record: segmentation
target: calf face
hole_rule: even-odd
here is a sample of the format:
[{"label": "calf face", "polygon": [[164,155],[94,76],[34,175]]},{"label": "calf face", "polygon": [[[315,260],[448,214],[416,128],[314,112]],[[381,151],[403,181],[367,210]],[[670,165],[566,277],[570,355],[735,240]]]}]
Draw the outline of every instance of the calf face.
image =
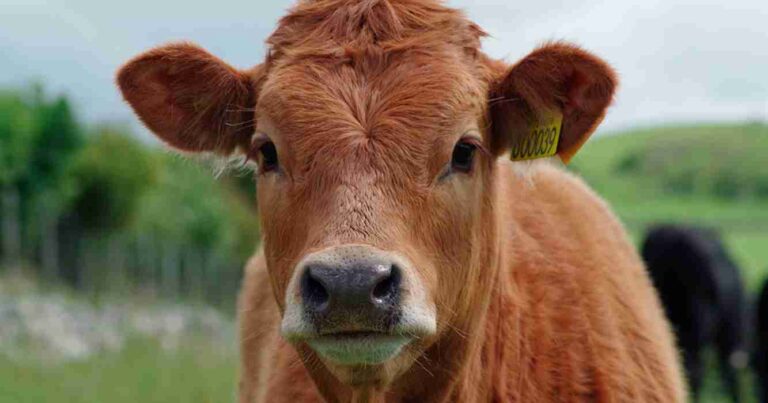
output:
[{"label": "calf face", "polygon": [[129,62],[117,75],[124,96],[148,127],[169,144],[184,151],[241,152],[255,163],[264,252],[274,297],[282,315],[281,335],[294,344],[307,363],[316,357],[337,379],[350,384],[387,384],[408,369],[426,350],[444,338],[473,331],[471,325],[487,305],[488,291],[497,273],[496,251],[495,160],[522,142],[545,116],[562,115],[563,122],[556,154],[567,161],[593,131],[611,100],[616,80],[605,63],[574,46],[560,43],[546,44],[512,67],[490,60],[478,50],[482,31],[457,12],[429,2],[351,2],[303,2],[284,19],[269,41],[269,55],[264,63],[247,71],[236,70],[191,44],[176,44],[157,48]]}]

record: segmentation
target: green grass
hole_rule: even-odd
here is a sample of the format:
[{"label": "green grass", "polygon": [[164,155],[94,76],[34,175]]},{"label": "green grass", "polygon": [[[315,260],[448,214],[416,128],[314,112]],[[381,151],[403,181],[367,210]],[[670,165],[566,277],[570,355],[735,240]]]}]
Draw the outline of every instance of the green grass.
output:
[{"label": "green grass", "polygon": [[[632,207],[626,204],[639,201],[654,202],[648,196],[664,196],[663,203],[651,203],[665,212],[664,207],[667,201],[697,205],[699,212],[706,212],[700,207],[715,209],[720,213],[743,217],[746,212],[757,214],[761,220],[768,220],[768,211],[757,209],[760,205],[765,206],[768,198],[752,193],[755,182],[763,178],[768,186],[768,172],[765,168],[764,159],[768,149],[768,125],[749,124],[695,126],[674,126],[637,130],[594,138],[588,142],[574,159],[571,167],[582,174],[596,190],[623,209]],[[724,194],[711,186],[721,178],[722,171],[739,175],[729,179],[745,189],[731,194]],[[689,183],[679,183],[679,187],[669,186],[674,183],[679,171],[690,173]],[[634,160],[633,164],[627,164],[627,160]],[[749,177],[749,182],[741,177]]]},{"label": "green grass", "polygon": [[[706,364],[709,369],[705,375],[701,393],[701,403],[733,403],[725,389],[725,385],[723,384],[719,373],[716,368],[716,357],[715,352],[711,350],[704,351],[704,359]],[[738,373],[741,391],[744,398],[743,403],[757,403],[755,378],[750,370],[742,370]]]},{"label": "green grass", "polygon": [[121,352],[107,353],[84,361],[61,364],[33,363],[19,364],[0,357],[0,403],[160,403],[171,402],[214,403],[235,401],[235,391],[237,360],[235,352],[224,353],[204,342],[197,346],[187,345],[174,352],[166,352],[158,345],[149,341],[133,340]]},{"label": "green grass", "polygon": [[747,287],[754,295],[758,292],[763,282],[768,276],[768,232],[741,232],[733,231],[725,234],[725,240],[734,258],[742,269],[742,273]]},{"label": "green grass", "polygon": [[[153,342],[134,340],[122,352],[105,354],[85,361],[62,364],[30,363],[23,365],[0,358],[0,403],[163,403],[167,402],[208,403],[235,402],[237,358],[233,352],[223,354],[208,343],[193,346],[189,345],[173,353],[166,352]],[[712,369],[708,374],[704,385],[702,403],[729,403],[717,373]],[[743,387],[747,397],[745,403],[755,402],[750,391],[754,388],[752,375],[746,371],[741,374]],[[714,355],[709,352],[706,357],[711,368],[714,364]]]}]

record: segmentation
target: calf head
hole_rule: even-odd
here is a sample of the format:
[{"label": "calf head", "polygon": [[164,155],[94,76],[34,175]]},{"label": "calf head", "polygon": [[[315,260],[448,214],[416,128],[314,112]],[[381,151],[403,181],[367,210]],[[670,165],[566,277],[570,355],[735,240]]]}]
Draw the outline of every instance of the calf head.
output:
[{"label": "calf head", "polygon": [[513,66],[489,59],[478,49],[482,31],[456,11],[427,0],[303,1],[282,20],[270,40],[267,61],[249,70],[237,70],[192,44],[174,44],[156,48],[129,62],[118,74],[118,83],[127,101],[150,129],[171,146],[190,152],[240,153],[255,163],[263,246],[272,290],[282,316],[281,334],[296,347],[305,360],[323,364],[309,368],[315,378],[327,373],[341,383],[387,386],[438,345],[470,337],[483,316],[498,269],[495,195],[497,159],[505,157],[545,116],[562,115],[562,129],[556,152],[566,162],[595,129],[611,100],[615,85],[614,74],[603,62],[577,47],[562,43],[547,43]]}]

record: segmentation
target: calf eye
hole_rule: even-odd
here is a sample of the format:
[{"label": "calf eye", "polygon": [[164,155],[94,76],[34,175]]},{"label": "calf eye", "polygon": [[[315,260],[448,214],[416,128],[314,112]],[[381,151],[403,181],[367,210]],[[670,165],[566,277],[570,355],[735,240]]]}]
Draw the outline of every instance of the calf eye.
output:
[{"label": "calf eye", "polygon": [[467,172],[471,171],[475,153],[477,146],[468,141],[462,140],[457,143],[453,151],[452,156],[451,166],[453,170],[461,172]]},{"label": "calf eye", "polygon": [[278,158],[277,151],[273,142],[267,141],[260,147],[259,152],[261,154],[260,169],[263,172],[268,172],[277,169],[278,165]]}]

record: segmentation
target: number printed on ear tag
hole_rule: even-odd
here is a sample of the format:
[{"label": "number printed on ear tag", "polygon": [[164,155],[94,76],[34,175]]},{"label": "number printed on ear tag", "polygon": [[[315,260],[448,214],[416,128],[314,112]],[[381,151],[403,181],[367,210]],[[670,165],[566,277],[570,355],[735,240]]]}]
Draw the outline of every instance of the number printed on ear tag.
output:
[{"label": "number printed on ear tag", "polygon": [[511,147],[511,160],[525,160],[548,157],[552,156],[556,154],[562,127],[562,114],[558,112],[548,114],[542,121],[544,122],[532,126],[527,136],[516,136]]}]

